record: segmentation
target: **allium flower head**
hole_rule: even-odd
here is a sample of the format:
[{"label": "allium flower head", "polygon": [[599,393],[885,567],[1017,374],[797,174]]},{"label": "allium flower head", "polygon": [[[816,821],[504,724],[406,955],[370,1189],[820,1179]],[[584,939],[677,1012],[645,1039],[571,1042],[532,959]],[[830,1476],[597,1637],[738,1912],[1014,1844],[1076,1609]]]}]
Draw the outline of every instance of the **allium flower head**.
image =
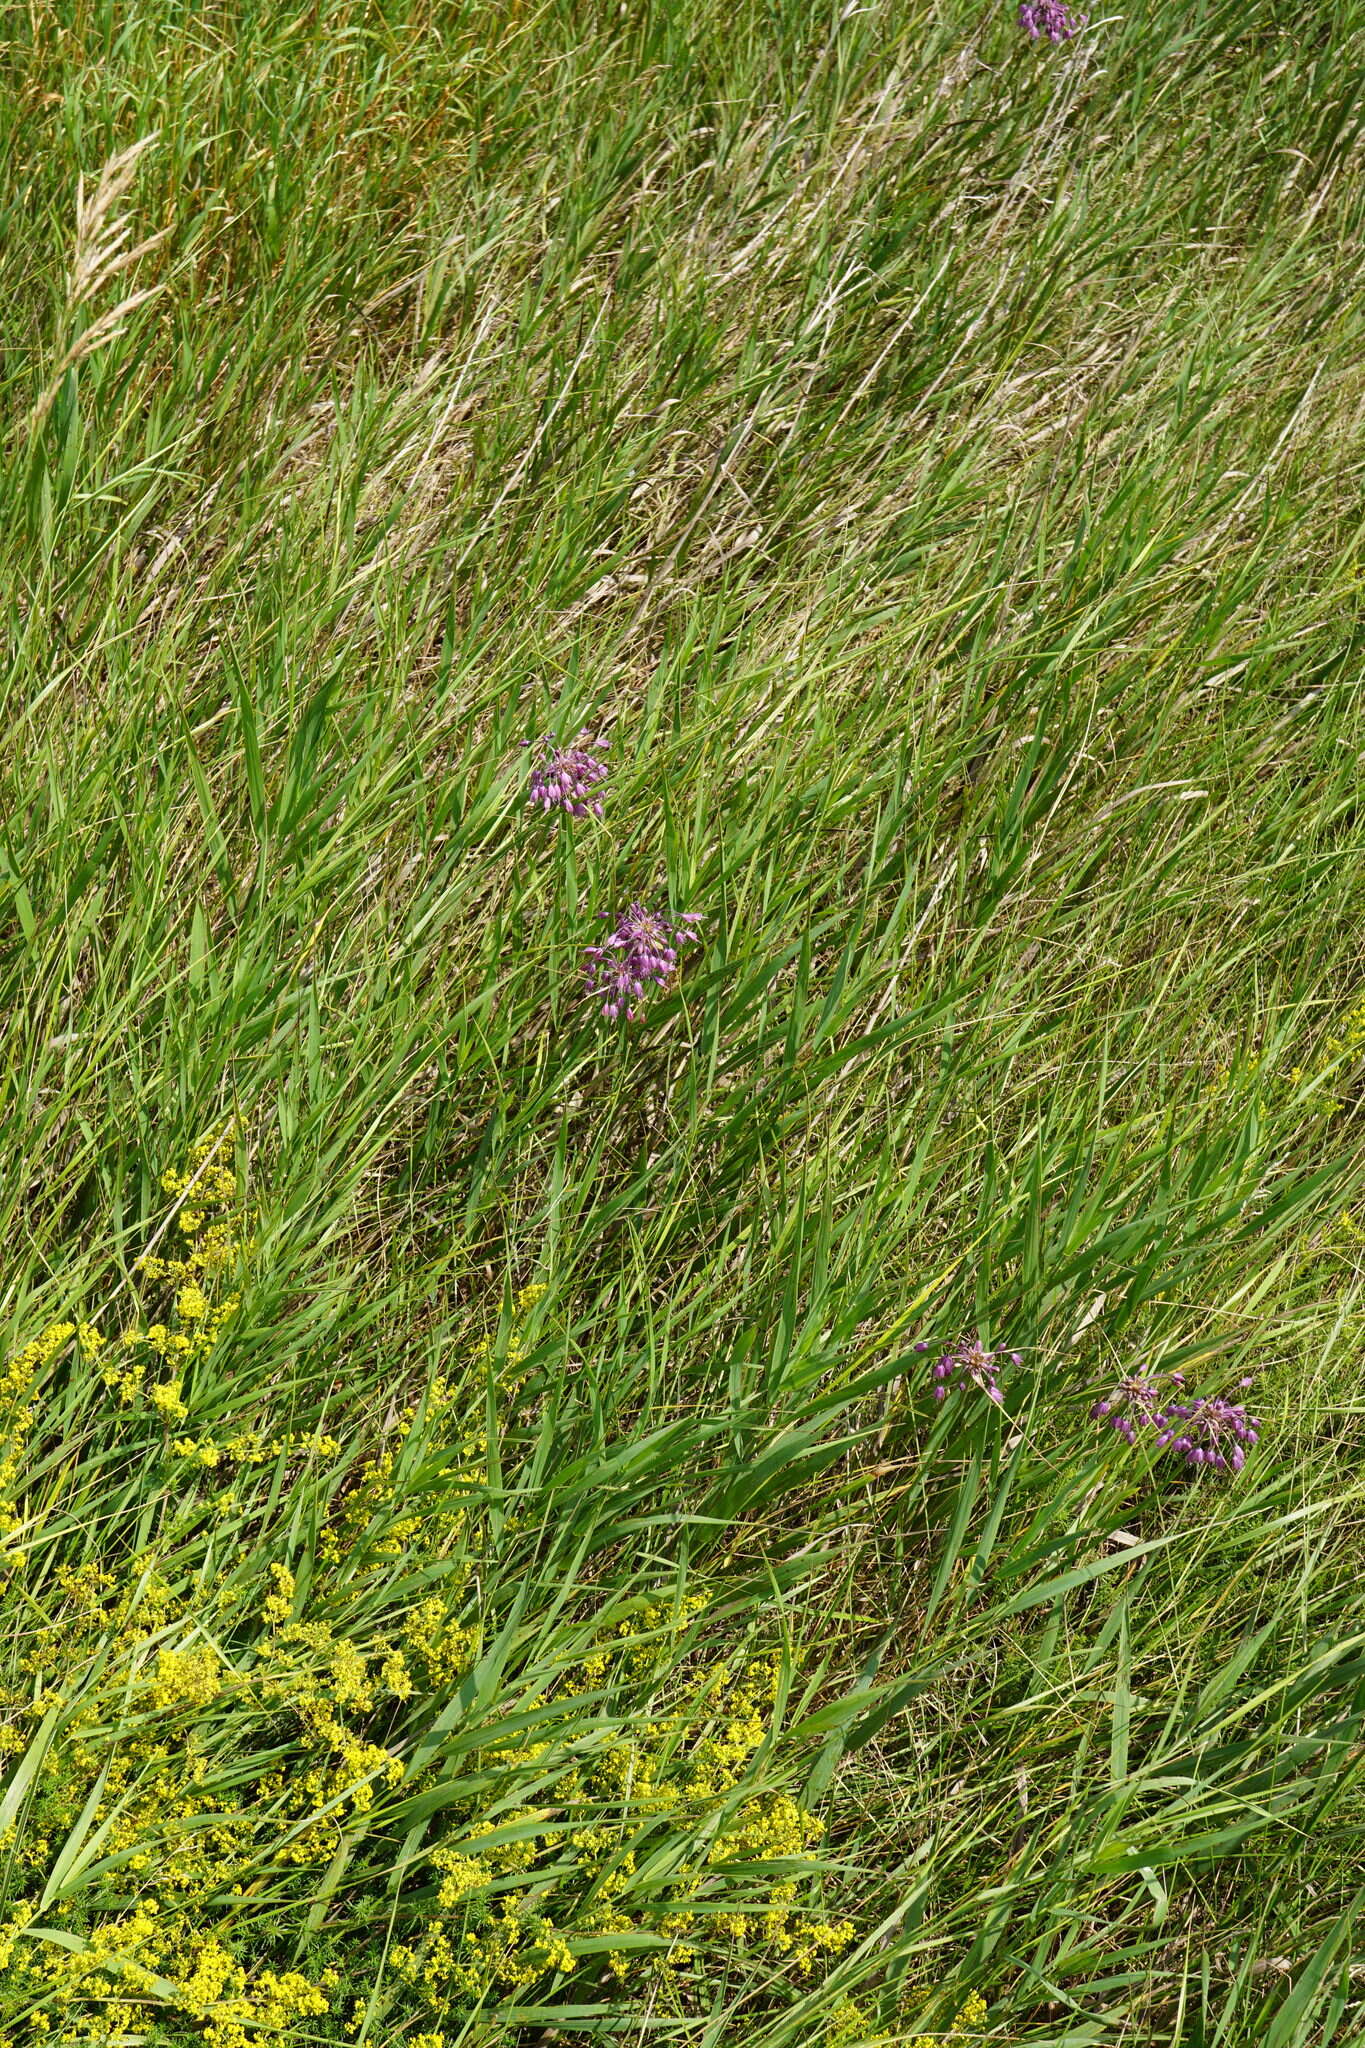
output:
[{"label": "allium flower head", "polygon": [[[1137,1429],[1154,1426],[1163,1396],[1160,1378],[1139,1373],[1122,1378],[1108,1396],[1096,1402],[1091,1411],[1093,1418],[1107,1420],[1131,1447],[1136,1445]],[[1178,1382],[1180,1375],[1171,1375]]]},{"label": "allium flower head", "polygon": [[528,804],[548,814],[556,810],[579,819],[591,813],[600,818],[603,814],[602,797],[593,793],[606,780],[607,768],[595,750],[606,751],[603,743],[584,730],[571,745],[560,746],[549,733],[537,740],[529,781]]},{"label": "allium flower head", "polygon": [[[1106,1419],[1131,1447],[1136,1445],[1140,1431],[1152,1431],[1156,1448],[1175,1450],[1193,1470],[1240,1471],[1245,1463],[1246,1449],[1258,1441],[1260,1424],[1241,1404],[1220,1397],[1184,1398],[1182,1373],[1156,1374],[1138,1372],[1120,1380],[1109,1395],[1094,1404],[1091,1413],[1097,1419]],[[1251,1379],[1243,1379],[1242,1388],[1252,1384]],[[1178,1391],[1181,1399],[1167,1398]]]},{"label": "allium flower head", "polygon": [[614,928],[601,945],[587,948],[588,997],[601,1000],[602,1014],[610,1019],[633,1019],[636,1006],[650,984],[663,985],[678,966],[678,949],[695,942],[696,934],[687,928],[700,920],[697,913],[685,913],[675,921],[635,901],[619,918]]},{"label": "allium flower head", "polygon": [[[978,1336],[960,1339],[953,1348],[937,1359],[932,1369],[934,1399],[941,1401],[950,1393],[966,1386],[975,1386],[997,1404],[1003,1402],[1003,1393],[998,1384],[999,1367],[996,1361],[1008,1355],[1001,1351],[990,1351],[983,1347]],[[1008,1353],[1014,1364],[1021,1363],[1019,1353]]]},{"label": "allium flower head", "polygon": [[1044,36],[1056,44],[1068,39],[1085,27],[1088,17],[1083,15],[1075,15],[1059,0],[1019,0],[1019,24],[1034,41]]},{"label": "allium flower head", "polygon": [[1211,1397],[1170,1404],[1153,1418],[1158,1431],[1157,1443],[1178,1452],[1192,1469],[1240,1472],[1245,1462],[1246,1448],[1258,1442],[1260,1425],[1244,1406],[1221,1397]]}]

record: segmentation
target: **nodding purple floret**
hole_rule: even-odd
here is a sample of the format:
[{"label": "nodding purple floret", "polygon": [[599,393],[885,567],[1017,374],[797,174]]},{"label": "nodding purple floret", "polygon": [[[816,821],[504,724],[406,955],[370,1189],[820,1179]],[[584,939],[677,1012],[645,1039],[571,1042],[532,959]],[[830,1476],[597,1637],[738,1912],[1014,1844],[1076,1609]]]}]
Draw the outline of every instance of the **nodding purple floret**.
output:
[{"label": "nodding purple floret", "polygon": [[527,804],[548,813],[556,810],[579,819],[591,813],[601,819],[603,812],[602,796],[593,794],[606,779],[608,769],[595,750],[605,751],[604,743],[583,730],[570,745],[560,746],[549,733],[537,740],[529,781]]},{"label": "nodding purple floret", "polygon": [[[1126,1377],[1090,1409],[1093,1418],[1106,1420],[1132,1448],[1137,1443],[1139,1431],[1152,1430],[1156,1448],[1174,1450],[1192,1469],[1239,1472],[1244,1466],[1247,1448],[1258,1441],[1260,1423],[1240,1404],[1218,1397],[1170,1400],[1167,1393],[1183,1389],[1185,1377],[1180,1373],[1152,1374],[1139,1372]],[[1252,1384],[1250,1379],[1242,1380],[1242,1387]]]},{"label": "nodding purple floret", "polygon": [[700,921],[698,913],[686,913],[674,920],[635,902],[619,918],[613,930],[601,945],[586,948],[589,998],[601,1001],[602,1014],[609,1019],[634,1019],[638,1003],[650,985],[662,986],[677,968],[679,949],[695,942],[698,934],[687,928]]},{"label": "nodding purple floret", "polygon": [[1136,1444],[1138,1428],[1155,1426],[1162,1396],[1161,1379],[1140,1373],[1127,1376],[1119,1381],[1108,1396],[1094,1404],[1090,1413],[1096,1419],[1105,1419],[1131,1447]]},{"label": "nodding purple floret", "polygon": [[1240,1472],[1245,1464],[1246,1450],[1258,1442],[1260,1424],[1242,1405],[1218,1396],[1170,1404],[1153,1417],[1159,1445],[1179,1453],[1191,1469]]},{"label": "nodding purple floret", "polygon": [[[941,1402],[950,1393],[970,1385],[975,1386],[997,1404],[1003,1403],[1004,1395],[998,1384],[999,1367],[996,1361],[1008,1355],[1001,1351],[990,1351],[983,1347],[978,1336],[960,1339],[955,1346],[937,1359],[931,1370],[934,1398]],[[1009,1358],[1016,1365],[1021,1362],[1019,1353],[1008,1353]]]},{"label": "nodding purple floret", "polygon": [[1087,25],[1088,16],[1074,14],[1059,0],[1019,0],[1019,24],[1034,41],[1045,35],[1052,43],[1057,44],[1072,37]]}]

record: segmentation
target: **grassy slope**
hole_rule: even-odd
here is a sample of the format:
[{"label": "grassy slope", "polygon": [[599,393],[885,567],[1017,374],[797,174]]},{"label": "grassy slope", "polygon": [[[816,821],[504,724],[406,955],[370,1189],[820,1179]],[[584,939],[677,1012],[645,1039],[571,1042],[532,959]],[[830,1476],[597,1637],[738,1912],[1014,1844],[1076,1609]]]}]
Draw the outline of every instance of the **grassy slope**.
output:
[{"label": "grassy slope", "polygon": [[[4,336],[3,1301],[12,1350],[78,1303],[116,1329],[134,1313],[130,1266],[165,1212],[156,1176],[229,1109],[240,1110],[259,1237],[240,1315],[189,1389],[193,1431],[327,1429],[343,1444],[328,1472],[253,1466],[226,1509],[78,1364],[54,1369],[27,1454],[26,1563],[2,1593],[16,1700],[40,1643],[71,1625],[59,1569],[156,1552],[187,1629],[231,1539],[222,1657],[247,1671],[270,1561],[319,1580],[308,1616],[370,1643],[411,1596],[387,1565],[326,1581],[316,1528],[431,1371],[510,1342],[513,1289],[537,1282],[526,1384],[467,1365],[475,1478],[434,1439],[410,1469],[412,1586],[444,1582],[421,1522],[478,1497],[463,1612],[486,1651],[454,1732],[420,1693],[378,1734],[476,1813],[554,1802],[476,1759],[585,1652],[587,1618],[668,1586],[710,1589],[697,1640],[664,1635],[659,1686],[738,1642],[785,1643],[790,1731],[754,1764],[826,1815],[824,1895],[859,1926],[832,1987],[719,1938],[681,1990],[577,1975],[503,1992],[454,2039],[541,2039],[541,2029],[797,2046],[852,1986],[867,2028],[940,2027],[979,1985],[994,2039],[1292,2044],[1352,2038],[1349,1907],[1358,1824],[1358,1252],[1335,1218],[1356,1196],[1354,1072],[1327,1043],[1360,988],[1358,636],[1362,30],[1356,9],[1180,8],[1110,19],[1064,51],[1023,44],[1008,12],[609,7],[178,9],[67,7],[6,22],[0,319]],[[244,1954],[289,1959],[301,1936],[368,1999],[397,1910],[389,1872],[431,1812],[400,1787],[338,1870],[311,1866],[224,1909]],[[1235,1485],[1146,1476],[1087,1420],[1092,1388],[1157,1353],[1219,1387],[1254,1369],[1263,1446]],[[579,959],[599,914],[649,891],[706,920],[682,986],[624,1034],[582,1006]],[[521,741],[548,725],[611,730],[608,822],[554,835],[526,823]],[[113,217],[162,240],[75,303],[72,193],[118,149],[156,133]],[[962,1400],[933,1415],[910,1343],[976,1328],[1024,1353],[1003,1418]],[[126,1861],[51,1877],[20,1802],[7,1885],[85,1931],[135,1897]],[[640,1715],[639,1698],[583,1692],[553,1724],[565,1758]],[[375,1994],[364,2039],[409,2024]],[[90,323],[149,286],[111,339]]]}]

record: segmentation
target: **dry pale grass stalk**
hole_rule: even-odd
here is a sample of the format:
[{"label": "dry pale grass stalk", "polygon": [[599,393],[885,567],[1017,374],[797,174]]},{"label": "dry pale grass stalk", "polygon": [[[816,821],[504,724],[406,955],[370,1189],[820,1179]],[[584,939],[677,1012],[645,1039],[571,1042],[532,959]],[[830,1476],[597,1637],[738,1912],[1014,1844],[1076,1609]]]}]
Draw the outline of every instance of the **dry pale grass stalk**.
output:
[{"label": "dry pale grass stalk", "polygon": [[[117,217],[116,210],[132,185],[139,159],[156,139],[155,131],[109,159],[102,169],[94,191],[88,197],[83,176],[78,179],[75,244],[67,284],[64,330],[69,334],[77,313],[165,238],[166,228],[130,247],[131,223],[127,216]],[[100,315],[70,341],[57,362],[50,381],[27,419],[30,433],[41,425],[55,402],[68,371],[122,334],[127,315],[155,294],[160,285],[134,292]]]}]

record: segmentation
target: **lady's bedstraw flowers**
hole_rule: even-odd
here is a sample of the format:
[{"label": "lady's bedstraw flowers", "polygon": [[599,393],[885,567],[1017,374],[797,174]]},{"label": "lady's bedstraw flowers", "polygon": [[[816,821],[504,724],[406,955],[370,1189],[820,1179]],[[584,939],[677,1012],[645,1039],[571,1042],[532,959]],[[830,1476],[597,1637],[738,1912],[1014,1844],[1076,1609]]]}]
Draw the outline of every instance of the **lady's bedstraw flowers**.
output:
[{"label": "lady's bedstraw flowers", "polygon": [[1016,1365],[1021,1362],[1019,1354],[985,1350],[977,1335],[963,1340],[935,1361],[932,1371],[934,1399],[942,1402],[950,1392],[969,1385],[975,1386],[997,1404],[1003,1402],[1003,1393],[998,1384],[999,1366],[994,1362],[1007,1356]]},{"label": "lady's bedstraw flowers", "polygon": [[700,920],[696,913],[685,913],[676,922],[635,902],[619,918],[613,930],[601,945],[587,948],[587,993],[594,1002],[600,998],[602,1014],[609,1019],[634,1019],[636,1007],[650,984],[662,986],[676,969],[679,949],[695,941],[696,934],[686,928]]},{"label": "lady's bedstraw flowers", "polygon": [[1045,35],[1055,45],[1077,34],[1086,24],[1088,16],[1074,15],[1058,0],[1022,0],[1019,9],[1019,24],[1034,41]]},{"label": "lady's bedstraw flowers", "polygon": [[603,801],[597,791],[606,778],[607,766],[592,749],[603,749],[603,743],[584,730],[571,745],[560,747],[549,733],[538,739],[529,780],[527,804],[548,814],[557,810],[579,819],[589,814],[603,817]]}]

